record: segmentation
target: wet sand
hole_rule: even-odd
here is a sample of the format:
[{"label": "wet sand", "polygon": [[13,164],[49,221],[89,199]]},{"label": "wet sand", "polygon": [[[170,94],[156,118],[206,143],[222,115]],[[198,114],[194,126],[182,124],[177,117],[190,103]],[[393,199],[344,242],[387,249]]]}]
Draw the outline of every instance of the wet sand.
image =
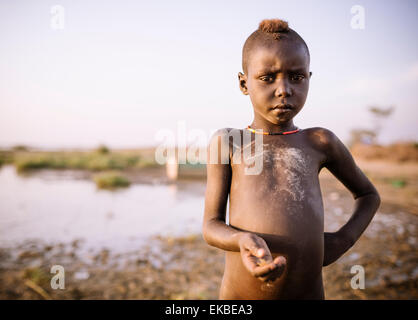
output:
[{"label": "wet sand", "polygon": [[[8,248],[0,248],[0,299],[216,299],[223,269],[223,251],[207,246],[199,234],[175,238],[162,236],[150,238],[147,243],[122,254],[105,248],[87,251],[83,247],[83,241],[75,239],[72,243],[24,243]],[[382,204],[372,223],[356,244],[342,257],[335,263],[323,269],[326,299],[418,299],[418,225],[417,194],[418,172],[416,163],[407,168],[396,164],[360,163],[360,167],[365,171],[375,184],[382,196]],[[334,231],[349,218],[352,209],[353,201],[348,191],[327,172],[321,175],[321,186],[324,200],[325,214],[325,231]],[[52,265],[63,265],[65,269],[65,290],[51,290],[50,281],[52,276],[50,269]],[[351,288],[350,282],[353,275],[349,271],[354,264],[364,266],[366,283],[364,290]],[[397,187],[392,183],[394,179],[405,179],[404,187]],[[193,187],[194,192],[204,192],[204,182],[199,188]],[[179,182],[187,189],[188,182]]]}]

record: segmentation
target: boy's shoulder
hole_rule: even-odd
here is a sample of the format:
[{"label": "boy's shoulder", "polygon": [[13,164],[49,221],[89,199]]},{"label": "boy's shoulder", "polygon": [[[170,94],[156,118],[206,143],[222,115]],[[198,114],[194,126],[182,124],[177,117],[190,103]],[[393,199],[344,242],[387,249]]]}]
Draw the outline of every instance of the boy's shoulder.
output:
[{"label": "boy's shoulder", "polygon": [[341,151],[346,148],[341,141],[331,130],[321,127],[313,127],[302,130],[306,138],[313,147],[318,150],[329,155],[333,156]]},{"label": "boy's shoulder", "polygon": [[336,135],[330,130],[326,128],[320,127],[313,127],[311,128],[307,128],[302,130],[301,132],[303,132],[312,142],[316,142],[317,144],[326,146],[327,145],[334,143],[336,139],[338,139]]}]

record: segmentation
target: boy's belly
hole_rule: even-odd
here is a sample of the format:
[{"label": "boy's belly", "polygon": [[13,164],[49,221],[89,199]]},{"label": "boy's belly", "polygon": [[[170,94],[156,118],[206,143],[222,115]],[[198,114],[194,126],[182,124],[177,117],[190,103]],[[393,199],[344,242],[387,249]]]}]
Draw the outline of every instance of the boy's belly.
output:
[{"label": "boy's belly", "polygon": [[[278,279],[272,283],[266,283],[254,277],[246,270],[241,261],[241,257],[239,252],[226,252],[225,261],[225,268],[219,298],[225,300],[267,300],[290,299],[298,300],[307,299],[311,300],[324,299],[324,293],[321,270],[310,270],[308,264],[305,269],[298,266],[298,262],[292,261],[292,256],[287,256],[288,264],[284,274]],[[309,264],[313,265],[315,264],[312,260]],[[278,254],[273,254],[274,258]],[[314,269],[318,269],[317,265]]]},{"label": "boy's belly", "polygon": [[323,298],[322,278],[323,250],[323,207],[318,178],[310,180],[310,185],[305,189],[304,196],[292,194],[292,190],[281,190],[277,192],[268,192],[268,188],[257,188],[257,184],[247,183],[254,186],[252,190],[245,188],[245,182],[241,180],[240,188],[231,189],[230,210],[229,222],[231,226],[242,230],[256,233],[265,240],[273,256],[282,255],[286,257],[287,261],[286,269],[283,275],[270,286],[252,276],[243,266],[239,252],[227,252],[224,278],[221,292],[226,298],[236,299],[232,296],[250,299],[306,298],[311,299]]}]

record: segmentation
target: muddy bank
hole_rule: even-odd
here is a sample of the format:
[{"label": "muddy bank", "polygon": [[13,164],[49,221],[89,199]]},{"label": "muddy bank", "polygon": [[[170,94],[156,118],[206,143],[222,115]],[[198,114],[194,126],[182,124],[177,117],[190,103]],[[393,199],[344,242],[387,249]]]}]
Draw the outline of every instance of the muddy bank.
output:
[{"label": "muddy bank", "polygon": [[[78,243],[53,245],[28,243],[12,249],[3,248],[0,252],[1,261],[0,274],[0,299],[213,299],[217,297],[217,292],[223,266],[223,255],[221,251],[207,246],[199,235],[192,235],[182,238],[167,238],[157,237],[151,238],[148,244],[130,252],[121,254],[111,252],[105,248],[97,252],[79,254]],[[52,290],[50,282],[53,275],[50,272],[51,265],[63,265],[65,269],[65,290]]]},{"label": "muddy bank", "polygon": [[[223,271],[223,252],[207,245],[198,234],[179,238],[161,237],[151,237],[148,243],[123,254],[112,252],[105,248],[101,250],[84,252],[82,241],[76,241],[70,244],[56,244],[27,243],[14,248],[4,248],[0,250],[0,299],[216,299]],[[337,262],[323,269],[326,299],[418,299],[418,280],[416,230],[406,225],[402,227],[394,226],[387,232],[383,232],[379,229],[397,218],[381,213],[381,219],[373,225],[375,230],[370,230]],[[351,289],[350,281],[353,276],[349,271],[354,264],[364,266],[366,283],[364,291]],[[65,290],[52,290],[50,282],[52,275],[50,271],[51,267],[58,264],[65,267]],[[405,213],[405,218],[411,218],[410,214]]]}]

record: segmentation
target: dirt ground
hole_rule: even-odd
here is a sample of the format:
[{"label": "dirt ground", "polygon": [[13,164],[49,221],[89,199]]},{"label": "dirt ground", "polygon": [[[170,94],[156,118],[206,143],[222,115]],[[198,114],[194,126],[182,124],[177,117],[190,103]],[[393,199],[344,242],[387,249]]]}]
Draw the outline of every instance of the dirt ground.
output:
[{"label": "dirt ground", "polygon": [[[0,299],[216,299],[223,269],[223,253],[219,250],[208,246],[199,234],[177,238],[165,237],[161,236],[150,238],[148,243],[131,252],[125,253],[112,252],[104,248],[100,251],[85,253],[83,249],[83,241],[75,239],[72,243],[24,243],[12,248],[0,248]],[[356,244],[342,257],[335,263],[323,269],[326,299],[418,299],[418,229],[418,164],[410,162],[400,164],[380,161],[358,161],[359,165],[375,184],[382,197],[382,205],[369,227]],[[353,201],[348,191],[327,172],[323,172],[320,177],[325,209],[325,230],[334,231],[349,218],[352,209]],[[51,266],[58,264],[65,265],[65,290],[51,290]],[[361,265],[365,271],[365,289],[352,289],[350,284],[351,278],[355,275],[350,272],[353,265]]]}]

